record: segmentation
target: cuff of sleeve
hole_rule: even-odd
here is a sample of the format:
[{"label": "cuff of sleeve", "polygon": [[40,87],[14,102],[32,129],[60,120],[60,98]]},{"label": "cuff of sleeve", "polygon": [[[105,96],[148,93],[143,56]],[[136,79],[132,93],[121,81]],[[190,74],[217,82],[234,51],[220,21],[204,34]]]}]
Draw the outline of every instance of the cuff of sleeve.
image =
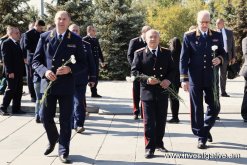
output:
[{"label": "cuff of sleeve", "polygon": [[222,56],[218,56],[218,57],[221,61],[221,64],[225,63],[224,62],[224,60]]},{"label": "cuff of sleeve", "polygon": [[188,75],[184,74],[183,74],[181,75],[180,76],[180,81],[182,82],[189,81]]}]

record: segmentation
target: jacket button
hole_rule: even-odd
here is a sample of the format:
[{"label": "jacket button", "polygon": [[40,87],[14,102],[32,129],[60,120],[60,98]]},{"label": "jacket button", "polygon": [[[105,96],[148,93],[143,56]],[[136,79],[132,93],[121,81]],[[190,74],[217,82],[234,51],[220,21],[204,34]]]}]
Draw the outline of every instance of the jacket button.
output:
[{"label": "jacket button", "polygon": [[160,67],[160,70],[162,70],[162,67]]},{"label": "jacket button", "polygon": [[204,60],[204,63],[206,63],[206,60]]},{"label": "jacket button", "polygon": [[55,59],[52,59],[52,61],[55,61]]},{"label": "jacket button", "polygon": [[61,60],[64,61],[64,59]]},{"label": "jacket button", "polygon": [[160,76],[163,77],[162,73]]},{"label": "jacket button", "polygon": [[207,66],[204,66],[204,70],[206,67]]}]

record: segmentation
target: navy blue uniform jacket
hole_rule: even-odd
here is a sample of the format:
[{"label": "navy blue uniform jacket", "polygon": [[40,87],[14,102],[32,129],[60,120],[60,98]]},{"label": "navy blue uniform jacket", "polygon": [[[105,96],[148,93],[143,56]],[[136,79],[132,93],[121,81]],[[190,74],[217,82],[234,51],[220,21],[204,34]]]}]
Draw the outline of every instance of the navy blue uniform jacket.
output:
[{"label": "navy blue uniform jacket", "polygon": [[222,64],[224,61],[225,58],[226,60],[226,55],[225,51],[223,47],[223,40],[222,35],[218,32],[209,29],[208,34],[206,39],[205,40],[198,29],[196,29],[196,30],[188,32],[185,33],[183,41],[180,59],[180,82],[189,81],[190,85],[194,85],[202,87],[208,87],[212,86],[214,78],[212,59],[214,58],[213,53],[212,46],[217,46],[218,48],[216,51],[216,57],[220,57]]},{"label": "navy blue uniform jacket", "polygon": [[45,73],[47,70],[51,70],[56,73],[57,68],[63,65],[66,61],[70,59],[71,55],[74,55],[76,59],[76,63],[74,64],[71,63],[67,65],[71,68],[72,73],[57,76],[57,80],[53,84],[50,90],[50,94],[60,95],[73,94],[74,90],[75,83],[73,74],[79,72],[84,69],[87,65],[85,56],[83,53],[82,41],[81,38],[68,30],[67,30],[60,43],[56,48],[57,35],[56,30],[52,30],[41,34],[34,56],[32,66],[41,78],[41,93],[43,93],[48,84],[49,80],[45,77]]},{"label": "navy blue uniform jacket", "polygon": [[135,38],[134,38],[130,40],[127,54],[127,58],[130,65],[132,64],[134,57],[134,52],[137,50],[146,46],[146,44],[141,37],[137,37]]}]

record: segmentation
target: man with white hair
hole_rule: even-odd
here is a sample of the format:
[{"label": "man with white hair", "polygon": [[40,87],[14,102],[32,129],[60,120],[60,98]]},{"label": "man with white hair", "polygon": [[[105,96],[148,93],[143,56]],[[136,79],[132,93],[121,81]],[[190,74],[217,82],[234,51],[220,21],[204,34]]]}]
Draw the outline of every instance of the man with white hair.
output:
[{"label": "man with white hair", "polygon": [[[82,70],[86,67],[86,61],[83,52],[82,41],[79,36],[69,31],[68,28],[71,19],[68,12],[64,11],[57,11],[54,21],[56,25],[56,29],[41,34],[34,56],[32,66],[41,78],[41,93],[49,92],[48,93],[41,106],[41,112],[40,117],[46,131],[49,142],[49,145],[43,155],[49,155],[54,149],[57,142],[59,143],[59,152],[58,150],[59,157],[62,163],[69,163],[69,150],[71,134],[71,120],[73,112],[73,97],[75,86],[74,75]],[[54,119],[56,111],[57,100],[59,104],[60,114],[59,118],[60,124],[60,134],[58,131]],[[68,61],[74,57],[77,61],[63,65]],[[53,83],[47,91],[47,88],[51,81]]]},{"label": "man with white hair", "polygon": [[[218,65],[223,64],[225,57],[225,51],[224,51],[222,38],[220,33],[209,29],[210,21],[210,13],[205,10],[198,12],[197,21],[198,27],[191,31],[185,33],[184,36],[180,60],[180,75],[181,85],[184,91],[189,91],[190,96],[192,132],[198,137],[198,149],[206,149],[206,144],[207,140],[211,142],[212,141],[212,137],[209,131],[213,126],[220,109],[218,91]],[[203,95],[207,106],[207,111],[204,119],[203,100]],[[213,46],[218,49],[213,51],[212,47]],[[216,89],[213,87],[217,87]]]},{"label": "man with white hair", "polygon": [[174,65],[171,56],[171,52],[167,49],[159,46],[160,37],[158,31],[152,29],[146,32],[146,38],[147,46],[136,51],[134,55],[134,59],[132,63],[131,71],[133,76],[139,76],[141,87],[141,99],[143,107],[143,121],[144,125],[145,147],[145,158],[153,158],[155,150],[156,149],[162,152],[169,152],[164,146],[163,139],[165,132],[165,127],[167,115],[168,99],[168,94],[166,90],[172,82],[175,72]]}]

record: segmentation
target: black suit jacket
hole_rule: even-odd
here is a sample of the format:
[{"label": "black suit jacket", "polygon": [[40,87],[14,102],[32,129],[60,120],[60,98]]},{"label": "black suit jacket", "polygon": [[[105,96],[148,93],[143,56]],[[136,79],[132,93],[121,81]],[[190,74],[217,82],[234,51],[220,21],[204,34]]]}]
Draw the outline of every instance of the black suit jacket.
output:
[{"label": "black suit jacket", "polygon": [[[167,49],[163,48],[159,48],[158,51],[156,59],[155,57],[154,59],[153,55],[147,47],[146,47],[135,52],[134,56],[134,60],[133,60],[131,69],[132,73],[133,76],[143,75],[155,77],[159,79],[161,81],[165,79],[169,80],[172,84],[174,78],[175,70],[173,61],[171,57],[171,52]],[[147,78],[145,78],[141,80],[141,100],[144,101],[151,101],[157,99],[164,99],[168,96],[164,95],[168,93],[158,84],[156,85],[151,85],[147,84]]]},{"label": "black suit jacket", "polygon": [[99,64],[99,60],[100,58],[101,62],[104,62],[104,59],[101,49],[99,42],[97,38],[91,38],[90,36],[86,36],[82,38],[84,39],[83,40],[89,43],[90,43],[92,51],[92,55],[93,54],[96,66],[100,65]]},{"label": "black suit jacket", "polygon": [[40,36],[41,33],[35,30],[36,29],[31,29],[33,30],[30,30],[23,34],[23,49],[26,50],[27,54],[26,52],[27,60],[28,64],[31,64],[32,62],[33,56],[37,46]]},{"label": "black suit jacket", "polygon": [[134,52],[137,50],[146,46],[146,44],[141,37],[137,37],[135,38],[134,38],[130,40],[127,54],[127,58],[130,65],[131,65],[134,58]]},{"label": "black suit jacket", "polygon": [[17,76],[23,76],[24,70],[24,62],[22,52],[19,44],[17,45],[12,39],[8,38],[3,43],[1,48],[2,50],[3,62],[4,60],[5,74],[6,76],[11,73],[14,73],[16,77]]}]

